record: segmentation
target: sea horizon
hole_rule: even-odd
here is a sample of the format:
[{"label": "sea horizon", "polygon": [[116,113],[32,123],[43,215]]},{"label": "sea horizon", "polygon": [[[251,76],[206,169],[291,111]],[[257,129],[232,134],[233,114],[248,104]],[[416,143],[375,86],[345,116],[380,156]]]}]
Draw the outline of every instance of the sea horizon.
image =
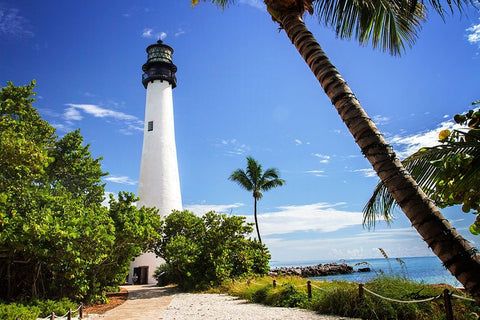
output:
[{"label": "sea horizon", "polygon": [[[443,266],[440,260],[435,256],[421,256],[417,257],[383,258],[364,258],[348,259],[326,260],[328,259],[287,261],[270,260],[270,268],[281,267],[300,267],[331,263],[345,263],[353,267],[355,272],[350,274],[316,277],[310,278],[316,280],[333,281],[335,280],[362,283],[370,281],[381,275],[391,275],[404,277],[416,282],[428,284],[438,284],[443,283],[451,285],[455,287],[462,287],[461,283],[446,269]],[[356,272],[360,268],[366,267],[370,268],[371,272]]]}]

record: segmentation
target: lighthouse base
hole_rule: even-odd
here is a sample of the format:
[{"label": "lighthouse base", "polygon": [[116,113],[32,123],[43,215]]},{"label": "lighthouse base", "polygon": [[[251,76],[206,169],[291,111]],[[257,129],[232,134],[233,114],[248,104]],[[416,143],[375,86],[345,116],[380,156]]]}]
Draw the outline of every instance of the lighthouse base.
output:
[{"label": "lighthouse base", "polygon": [[162,264],[166,262],[163,259],[159,258],[152,252],[147,252],[137,257],[131,262],[129,275],[127,280],[128,284],[156,284],[157,282],[153,277],[155,270]]}]

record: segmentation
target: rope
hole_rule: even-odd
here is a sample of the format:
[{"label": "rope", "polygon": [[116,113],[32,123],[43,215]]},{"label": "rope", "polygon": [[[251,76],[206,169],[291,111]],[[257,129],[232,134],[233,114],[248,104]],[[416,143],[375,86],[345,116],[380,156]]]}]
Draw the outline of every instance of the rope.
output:
[{"label": "rope", "polygon": [[363,288],[364,290],[369,293],[375,296],[383,299],[388,301],[400,303],[419,303],[432,301],[441,297],[443,295],[441,294],[437,296],[421,300],[416,300],[406,301],[394,299],[382,296],[364,287]]},{"label": "rope", "polygon": [[326,292],[328,291],[324,289],[313,284],[311,284],[311,286],[322,291]]},{"label": "rope", "polygon": [[468,298],[454,294],[451,294],[451,296],[456,298],[472,302],[475,302],[475,300],[470,298]]},{"label": "rope", "polygon": [[[73,316],[73,314],[78,312],[81,310],[82,306],[83,305],[79,305],[79,307],[75,310],[69,311],[68,310],[66,314],[62,316],[58,316],[53,313],[55,319],[68,319],[69,312],[72,316],[71,316],[72,319],[76,318],[80,319],[80,314],[76,317]],[[50,320],[52,315],[51,314],[44,318],[37,318],[37,320]]]}]

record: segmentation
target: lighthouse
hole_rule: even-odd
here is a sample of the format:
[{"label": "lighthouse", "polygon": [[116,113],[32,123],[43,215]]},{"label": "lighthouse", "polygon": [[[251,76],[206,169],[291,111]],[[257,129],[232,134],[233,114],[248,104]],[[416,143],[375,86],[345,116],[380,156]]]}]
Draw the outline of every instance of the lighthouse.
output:
[{"label": "lighthouse", "polygon": [[[173,210],[182,210],[182,205],[180,184],[175,141],[174,119],[172,90],[177,86],[175,74],[178,68],[172,62],[173,49],[159,40],[158,42],[147,47],[147,61],[142,67],[143,72],[142,83],[146,90],[145,116],[143,146],[138,187],[138,195],[140,199],[137,204],[139,208],[143,206],[156,207],[163,218]],[[136,258],[130,265],[129,283],[132,283],[132,279],[136,279],[135,283],[139,284],[148,283],[155,283],[153,276],[154,271],[163,262],[154,253],[148,252]]]}]

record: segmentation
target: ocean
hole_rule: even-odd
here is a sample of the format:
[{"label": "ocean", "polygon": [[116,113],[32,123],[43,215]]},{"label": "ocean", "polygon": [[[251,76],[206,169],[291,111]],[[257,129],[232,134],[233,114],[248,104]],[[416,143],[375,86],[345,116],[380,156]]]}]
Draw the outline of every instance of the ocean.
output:
[{"label": "ocean", "polygon": [[400,258],[404,263],[399,262],[396,258],[356,259],[351,259],[335,261],[323,261],[319,260],[315,261],[289,262],[270,261],[271,268],[286,266],[307,266],[334,262],[339,263],[345,263],[353,267],[355,271],[359,268],[369,267],[372,271],[364,273],[356,272],[352,274],[317,277],[312,278],[312,280],[324,280],[329,281],[336,280],[361,283],[364,283],[375,278],[378,274],[394,275],[401,276],[417,282],[429,284],[445,283],[457,287],[462,287],[461,283],[443,267],[441,261],[435,256],[430,256],[426,257],[410,257]]}]

